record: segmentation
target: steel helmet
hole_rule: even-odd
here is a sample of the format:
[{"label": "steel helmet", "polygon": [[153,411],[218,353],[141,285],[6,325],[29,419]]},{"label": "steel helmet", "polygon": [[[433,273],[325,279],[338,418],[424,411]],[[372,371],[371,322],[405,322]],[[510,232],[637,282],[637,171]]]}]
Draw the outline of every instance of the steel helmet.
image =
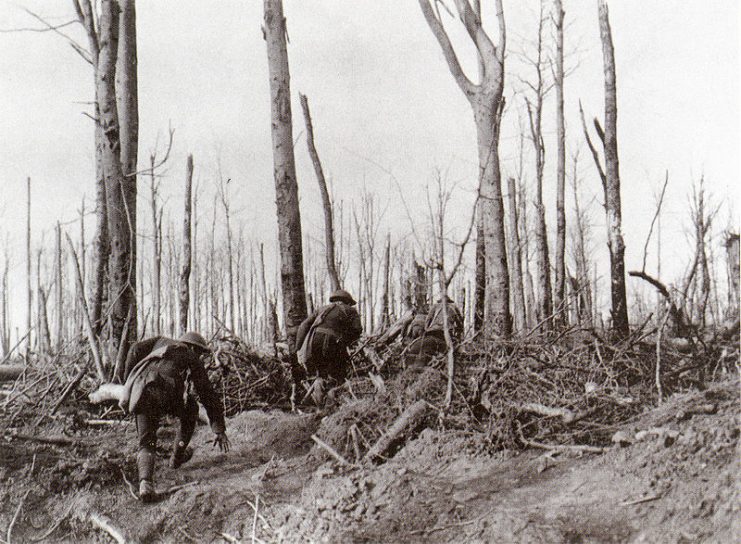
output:
[{"label": "steel helmet", "polygon": [[191,331],[186,333],[180,337],[179,341],[183,343],[195,346],[205,351],[211,351],[209,347],[207,342],[203,336],[196,332]]},{"label": "steel helmet", "polygon": [[350,294],[350,293],[342,289],[338,289],[331,294],[329,298],[330,302],[338,301],[342,301],[346,303],[354,306],[356,302]]}]

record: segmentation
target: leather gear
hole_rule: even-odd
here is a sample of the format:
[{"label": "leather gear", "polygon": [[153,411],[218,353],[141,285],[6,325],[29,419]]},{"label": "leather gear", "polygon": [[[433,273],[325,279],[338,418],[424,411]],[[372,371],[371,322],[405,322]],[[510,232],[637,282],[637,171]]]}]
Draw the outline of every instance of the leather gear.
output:
[{"label": "leather gear", "polygon": [[338,289],[331,294],[329,298],[329,302],[341,301],[354,306],[356,302],[353,298],[348,291],[342,289]]},{"label": "leather gear", "polygon": [[154,450],[147,449],[139,449],[137,456],[138,475],[140,481],[148,481],[153,484],[154,478],[154,472],[156,455]]},{"label": "leather gear", "polygon": [[139,498],[142,502],[146,503],[150,503],[155,501],[157,496],[155,490],[153,481],[149,480],[141,480],[139,487]]},{"label": "leather gear", "polygon": [[172,453],[170,459],[169,464],[171,468],[176,469],[188,461],[192,458],[193,452],[192,448],[186,447],[183,442],[180,442],[175,445]]}]

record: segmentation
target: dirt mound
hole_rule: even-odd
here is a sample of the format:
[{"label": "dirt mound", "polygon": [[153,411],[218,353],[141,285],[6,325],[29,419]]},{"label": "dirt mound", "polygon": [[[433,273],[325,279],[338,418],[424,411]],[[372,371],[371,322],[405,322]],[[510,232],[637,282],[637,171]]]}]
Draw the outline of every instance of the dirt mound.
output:
[{"label": "dirt mound", "polygon": [[[719,384],[706,392],[678,394],[656,410],[649,411],[621,430],[631,443],[600,456],[565,450],[561,452],[502,452],[490,457],[484,437],[460,431],[425,431],[387,463],[373,470],[338,471],[330,464],[321,465],[303,491],[299,504],[276,508],[271,513],[280,524],[287,542],[493,542],[732,542],[739,529],[738,514],[738,382]],[[710,401],[716,404],[712,413],[687,414]]]}]

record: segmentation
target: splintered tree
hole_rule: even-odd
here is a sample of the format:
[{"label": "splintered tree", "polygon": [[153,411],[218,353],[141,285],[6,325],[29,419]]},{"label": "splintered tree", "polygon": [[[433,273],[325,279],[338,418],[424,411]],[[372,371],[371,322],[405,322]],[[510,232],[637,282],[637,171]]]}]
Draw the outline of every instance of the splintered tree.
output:
[{"label": "splintered tree", "polygon": [[476,3],[474,8],[467,0],[455,0],[456,10],[470,39],[475,47],[479,57],[480,80],[478,84],[472,82],[464,73],[452,44],[444,27],[435,3],[428,0],[419,0],[420,7],[428,25],[439,43],[451,73],[472,107],[477,133],[480,185],[480,209],[483,219],[486,260],[486,294],[484,330],[487,335],[509,336],[511,332],[511,317],[509,311],[509,283],[504,222],[504,208],[501,187],[501,177],[498,152],[500,125],[503,103],[505,43],[506,39],[505,24],[502,0],[496,0],[496,9],[499,31],[499,45],[495,44],[482,26],[480,5]]},{"label": "splintered tree", "polygon": [[529,123],[530,136],[535,152],[536,193],[535,195],[536,213],[535,243],[537,268],[537,287],[538,291],[537,310],[537,319],[541,324],[542,330],[549,330],[552,324],[550,319],[553,313],[552,292],[550,273],[550,263],[545,210],[543,199],[543,183],[545,160],[545,150],[542,125],[544,101],[545,97],[552,86],[545,81],[544,74],[543,41],[544,23],[544,8],[542,0],[540,6],[536,47],[536,56],[532,58],[526,57],[526,61],[535,69],[535,79],[531,82],[525,82],[532,96],[525,97]]},{"label": "splintered tree", "polygon": [[591,140],[581,110],[583,130],[601,178],[604,191],[608,246],[610,256],[612,329],[618,337],[626,337],[629,333],[625,277],[624,254],[625,248],[622,233],[622,221],[617,136],[617,103],[615,62],[608,8],[604,0],[598,0],[599,23],[603,54],[605,91],[605,125],[603,130],[596,117],[593,124],[603,145],[606,167],[602,168],[597,150]]},{"label": "splintered tree", "polygon": [[107,289],[111,307],[108,312],[111,329],[112,350],[124,353],[129,343],[136,338],[136,177],[138,134],[138,109],[136,43],[136,22],[134,0],[103,0],[100,4],[100,13],[97,19],[91,0],[72,0],[77,16],[88,37],[89,52],[72,43],[75,50],[93,66],[95,81],[95,120],[97,229],[95,239],[96,267],[92,290],[92,319],[95,333],[99,334],[102,328],[103,304]]},{"label": "splintered tree", "polygon": [[183,260],[180,274],[179,295],[179,329],[181,334],[185,333],[188,327],[188,313],[190,298],[190,284],[192,253],[192,230],[191,226],[192,206],[192,192],[193,162],[193,157],[190,153],[187,158],[186,166],[185,195],[183,229]]},{"label": "splintered tree", "polygon": [[271,101],[271,121],[278,229],[278,236],[284,321],[289,348],[293,353],[297,328],[307,315],[304,281],[302,241],[298,193],[295,169],[290,98],[290,80],[286,38],[286,22],[283,12],[282,0],[264,0],[264,36],[266,40]]},{"label": "splintered tree", "polygon": [[[126,235],[129,239],[129,255],[125,257],[127,272],[126,287],[129,291],[129,300],[124,303],[129,307],[120,309],[120,315],[128,319],[126,334],[130,343],[136,340],[137,323],[136,302],[136,239],[137,217],[136,208],[137,192],[136,175],[138,159],[138,134],[139,130],[136,19],[135,0],[118,0],[118,50],[116,60],[115,83],[116,100],[119,123],[121,152],[120,157],[122,173],[121,190],[123,197]],[[125,344],[120,348],[127,352],[129,346]],[[114,323],[114,339],[120,338],[115,334],[116,328]]]},{"label": "splintered tree", "polygon": [[[556,38],[556,53],[554,79],[556,95],[556,133],[557,149],[556,158],[557,162],[556,177],[556,240],[555,263],[554,307],[560,311],[565,301],[565,279],[566,274],[565,263],[566,230],[565,207],[565,151],[564,90],[564,13],[561,0],[554,0],[554,18]],[[561,316],[566,314],[559,312],[556,322],[562,322]]]},{"label": "splintered tree", "polygon": [[307,96],[300,94],[300,101],[302,108],[307,134],[307,145],[319,186],[321,196],[324,215],[325,227],[325,258],[331,286],[331,290],[334,291],[340,288],[340,283],[336,265],[334,233],[334,224],[332,204],[328,190],[323,170],[319,156],[315,146],[313,127]]}]

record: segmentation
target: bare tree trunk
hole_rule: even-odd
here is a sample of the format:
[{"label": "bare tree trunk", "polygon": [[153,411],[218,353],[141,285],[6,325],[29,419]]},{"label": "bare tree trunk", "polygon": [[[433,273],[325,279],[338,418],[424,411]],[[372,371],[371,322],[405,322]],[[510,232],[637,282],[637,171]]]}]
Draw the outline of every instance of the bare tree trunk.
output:
[{"label": "bare tree trunk", "polygon": [[483,206],[481,201],[477,206],[476,246],[475,251],[476,258],[474,304],[474,312],[473,325],[474,333],[479,333],[483,328],[486,294],[486,254],[484,228],[483,213]]},{"label": "bare tree trunk", "polygon": [[520,237],[519,238],[520,221],[516,199],[516,192],[515,179],[512,177],[508,177],[508,191],[509,213],[511,219],[510,230],[510,255],[508,261],[511,268],[510,281],[512,288],[512,295],[513,321],[514,329],[518,331],[523,331],[526,326],[524,288],[521,263],[522,261]]},{"label": "bare tree trunk", "polygon": [[605,88],[605,123],[603,140],[605,156],[605,201],[608,235],[608,245],[610,253],[612,312],[613,329],[618,336],[623,337],[629,335],[629,327],[625,281],[624,253],[625,249],[622,233],[622,222],[617,132],[617,108],[616,77],[614,51],[609,20],[608,8],[604,0],[598,0],[600,34],[603,48]]},{"label": "bare tree trunk", "polygon": [[482,26],[479,10],[473,8],[467,0],[456,0],[455,5],[459,16],[479,56],[480,83],[476,85],[470,81],[461,68],[454,49],[436,10],[429,0],[418,0],[424,17],[440,46],[452,75],[471,105],[477,130],[478,153],[479,159],[481,208],[483,217],[486,258],[486,306],[484,330],[487,336],[509,336],[511,332],[511,317],[509,311],[509,283],[504,225],[504,209],[502,197],[498,147],[501,112],[503,105],[504,59],[506,36],[502,0],[495,0],[499,34],[499,43],[495,44]]},{"label": "bare tree trunk", "polygon": [[158,207],[158,183],[155,176],[155,154],[150,154],[150,185],[152,221],[152,270],[151,274],[152,286],[152,302],[153,306],[152,321],[152,331],[154,335],[159,335],[161,331],[162,314],[161,307],[161,276],[162,254],[162,209]]},{"label": "bare tree trunk", "polygon": [[537,267],[537,280],[538,298],[536,316],[543,330],[550,330],[553,324],[550,318],[553,314],[552,295],[552,288],[550,274],[550,263],[545,210],[543,199],[543,184],[545,157],[545,151],[542,127],[543,107],[546,90],[543,73],[544,69],[543,54],[543,30],[544,24],[543,3],[541,0],[538,26],[537,49],[537,57],[530,61],[535,70],[536,78],[535,83],[530,84],[534,94],[534,102],[525,97],[530,127],[530,137],[534,148],[535,158],[536,192],[535,197],[536,215],[535,244]]},{"label": "bare tree trunk", "polygon": [[183,334],[188,330],[188,313],[190,298],[190,280],[192,256],[191,239],[192,184],[193,170],[193,157],[190,153],[187,158],[186,167],[185,196],[183,231],[183,255],[182,266],[180,276],[179,295],[179,325],[180,333]]},{"label": "bare tree trunk", "polygon": [[[116,58],[115,85],[121,144],[120,159],[123,178],[122,187],[129,238],[129,275],[128,280],[130,292],[129,305],[133,307],[132,316],[128,321],[128,344],[137,341],[136,283],[137,243],[136,239],[137,223],[137,193],[136,174],[138,162],[138,132],[139,134],[137,47],[135,0],[117,0],[119,9],[119,23],[118,50]],[[129,346],[125,345],[120,348],[127,352]]]},{"label": "bare tree trunk", "polygon": [[307,133],[307,145],[319,186],[323,206],[325,227],[325,253],[326,263],[332,292],[340,288],[340,282],[336,267],[333,219],[333,209],[322,167],[315,145],[312,121],[307,97],[303,94],[299,94]]},{"label": "bare tree trunk", "polygon": [[383,276],[382,280],[383,282],[381,297],[381,307],[378,322],[378,330],[383,331],[389,326],[390,322],[389,297],[390,272],[390,235],[388,233],[384,255]]},{"label": "bare tree trunk", "polygon": [[37,335],[37,348],[40,353],[49,353],[52,347],[47,308],[47,296],[42,284],[41,262],[43,249],[37,249],[36,262],[36,281],[37,303],[36,323]]},{"label": "bare tree trunk", "polygon": [[27,206],[26,229],[26,276],[27,298],[27,318],[26,322],[28,338],[27,339],[27,353],[29,353],[32,343],[32,297],[31,262],[32,258],[31,253],[31,178],[27,177]]},{"label": "bare tree trunk", "polygon": [[233,259],[233,239],[231,225],[229,185],[232,179],[227,179],[225,183],[221,178],[219,187],[219,191],[225,215],[225,221],[227,240],[226,256],[227,264],[228,299],[229,307],[228,322],[231,330],[235,332],[235,305]]},{"label": "bare tree trunk", "polygon": [[278,227],[279,249],[281,261],[281,278],[284,320],[290,351],[295,350],[295,339],[297,328],[306,317],[306,302],[304,280],[301,224],[293,148],[292,124],[290,100],[290,81],[286,37],[286,22],[283,13],[282,0],[264,0],[264,29],[267,46],[271,99],[272,133]]},{"label": "bare tree trunk", "polygon": [[[556,237],[555,270],[554,307],[560,310],[565,300],[565,257],[566,235],[565,202],[565,139],[564,106],[564,38],[563,34],[564,20],[564,13],[561,0],[554,0],[556,40],[555,82],[557,115],[556,116],[557,161],[556,184]],[[567,314],[559,313],[557,317],[557,323],[564,323],[560,316]]]},{"label": "bare tree trunk", "polygon": [[201,286],[200,273],[198,243],[198,213],[199,215],[198,202],[199,186],[197,182],[195,191],[192,200],[192,216],[196,218],[193,222],[193,234],[192,247],[195,248],[195,256],[192,260],[193,264],[193,281],[192,298],[193,302],[192,307],[193,311],[192,314],[193,328],[200,331],[202,327],[201,320],[201,299],[200,292]]},{"label": "bare tree trunk", "polygon": [[739,277],[740,273],[739,266],[739,235],[735,233],[729,232],[726,237],[725,245],[727,261],[728,283],[728,304],[727,317],[730,319],[738,319],[739,315]]},{"label": "bare tree trunk", "polygon": [[94,15],[93,8],[90,0],[72,0],[78,16],[78,20],[85,29],[89,44],[88,49],[92,63],[95,86],[94,97],[95,125],[94,136],[96,171],[95,183],[96,189],[96,227],[93,246],[94,270],[90,291],[90,308],[93,331],[96,337],[100,335],[103,325],[102,319],[104,300],[106,296],[108,283],[107,276],[109,257],[109,242],[107,200],[105,178],[103,166],[103,153],[105,142],[103,133],[98,80],[100,45],[98,31],[99,24]]},{"label": "bare tree trunk", "polygon": [[100,118],[104,141],[102,159],[108,210],[108,222],[110,242],[110,266],[109,271],[110,301],[111,347],[114,352],[127,349],[120,344],[130,308],[135,305],[135,288],[131,281],[135,272],[132,257],[132,240],[135,232],[127,202],[127,186],[121,164],[121,146],[119,120],[114,83],[115,79],[118,35],[118,20],[117,3],[113,0],[103,0],[101,4],[101,14],[99,20],[99,41],[100,49],[97,74],[97,83]]},{"label": "bare tree trunk", "polygon": [[56,265],[55,267],[56,275],[56,340],[56,347],[60,351],[64,340],[64,312],[63,283],[63,266],[61,236],[61,227],[58,221],[55,230],[56,237],[55,246]]},{"label": "bare tree trunk", "polygon": [[592,311],[593,306],[592,299],[592,292],[590,279],[587,243],[588,221],[585,213],[580,206],[578,194],[578,158],[575,154],[574,161],[573,184],[572,183],[575,211],[574,215],[575,219],[574,225],[575,229],[574,257],[576,268],[576,284],[579,290],[575,295],[580,302],[578,306],[578,314],[579,323],[590,327],[594,326]]}]

